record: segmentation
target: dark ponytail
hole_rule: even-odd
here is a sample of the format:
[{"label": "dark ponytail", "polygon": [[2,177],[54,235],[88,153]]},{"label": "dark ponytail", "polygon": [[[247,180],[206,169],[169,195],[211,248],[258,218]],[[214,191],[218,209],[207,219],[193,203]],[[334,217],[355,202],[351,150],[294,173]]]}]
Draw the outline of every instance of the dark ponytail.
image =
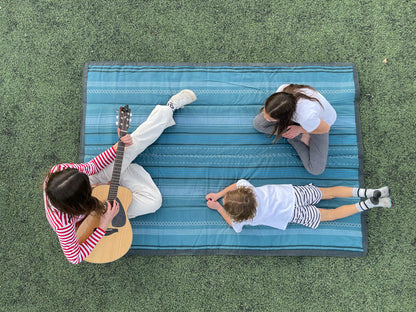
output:
[{"label": "dark ponytail", "polygon": [[311,97],[303,93],[302,93],[300,89],[309,89],[315,92],[319,92],[317,90],[310,86],[306,85],[292,84],[290,84],[284,88],[283,91],[293,95],[297,101],[302,98],[308,100],[318,102],[321,106],[323,109],[323,106],[317,98]]},{"label": "dark ponytail", "polygon": [[265,112],[272,118],[276,120],[276,123],[272,133],[271,132],[270,136],[276,134],[276,137],[273,142],[274,144],[285,130],[286,130],[289,125],[293,124],[292,118],[296,110],[296,102],[295,97],[291,94],[284,92],[279,92],[273,94],[266,99],[264,107]]}]

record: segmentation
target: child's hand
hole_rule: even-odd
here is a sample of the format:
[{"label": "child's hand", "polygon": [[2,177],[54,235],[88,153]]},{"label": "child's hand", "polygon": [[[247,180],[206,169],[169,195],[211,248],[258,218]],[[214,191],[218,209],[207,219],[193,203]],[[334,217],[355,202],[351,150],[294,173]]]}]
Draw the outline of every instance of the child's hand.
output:
[{"label": "child's hand", "polygon": [[216,201],[221,197],[217,194],[219,193],[210,193],[206,195],[206,200],[209,201],[209,200],[214,201]]},{"label": "child's hand", "polygon": [[220,209],[222,207],[220,203],[218,201],[208,200],[207,202],[207,206],[211,209],[216,210]]}]

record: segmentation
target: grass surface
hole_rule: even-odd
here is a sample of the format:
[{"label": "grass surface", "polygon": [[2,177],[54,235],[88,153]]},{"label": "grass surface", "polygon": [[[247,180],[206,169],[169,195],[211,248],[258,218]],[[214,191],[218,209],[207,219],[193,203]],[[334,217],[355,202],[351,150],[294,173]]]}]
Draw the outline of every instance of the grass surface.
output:
[{"label": "grass surface", "polygon": [[[239,0],[150,1],[0,0],[0,93],[1,113],[0,232],[2,236],[0,243],[0,311],[414,311],[416,304],[416,241],[414,195],[416,180],[415,148],[416,100],[416,49],[414,31],[416,27],[416,2],[412,0],[356,0],[352,1],[296,0],[269,1]],[[65,162],[78,160],[83,65],[89,61],[167,62],[278,62],[354,62],[358,68],[361,93],[360,110],[363,136],[365,184],[369,187],[391,185],[395,209],[376,209],[368,213],[369,252],[365,258],[297,257],[182,256],[161,257],[130,256],[106,265],[70,265],[64,257],[56,237],[45,219],[41,191],[42,177],[53,164]]]}]

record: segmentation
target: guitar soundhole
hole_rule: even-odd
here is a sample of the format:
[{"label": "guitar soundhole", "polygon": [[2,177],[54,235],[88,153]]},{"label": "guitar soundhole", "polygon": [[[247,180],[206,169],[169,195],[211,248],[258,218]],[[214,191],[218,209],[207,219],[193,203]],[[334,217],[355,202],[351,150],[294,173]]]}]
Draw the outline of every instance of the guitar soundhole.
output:
[{"label": "guitar soundhole", "polygon": [[113,218],[112,222],[112,226],[117,227],[121,227],[125,225],[126,221],[126,216],[124,207],[123,207],[121,202],[117,197],[116,200],[119,204],[119,211],[117,215]]}]

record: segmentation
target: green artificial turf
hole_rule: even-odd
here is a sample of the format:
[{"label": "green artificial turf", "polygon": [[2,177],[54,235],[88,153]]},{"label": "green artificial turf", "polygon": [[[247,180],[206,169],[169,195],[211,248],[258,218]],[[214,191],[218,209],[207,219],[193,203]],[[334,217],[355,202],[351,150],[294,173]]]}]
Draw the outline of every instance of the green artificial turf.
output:
[{"label": "green artificial turf", "polygon": [[[416,183],[415,140],[416,106],[415,70],[416,66],[416,2],[412,0],[347,0],[343,1],[303,0],[260,1],[250,0],[139,1],[31,0],[0,0],[0,100],[1,108],[0,235],[0,311],[368,311],[414,311],[416,306],[416,215],[414,189]],[[354,62],[358,68],[361,96],[359,103],[363,136],[365,183],[367,187],[391,186],[395,205],[394,209],[374,209],[368,213],[368,255],[363,258],[213,256],[128,256],[107,265],[71,265],[64,257],[56,237],[45,218],[41,190],[42,177],[53,164],[64,162],[76,162],[78,158],[83,66],[88,61],[236,63]]]}]

